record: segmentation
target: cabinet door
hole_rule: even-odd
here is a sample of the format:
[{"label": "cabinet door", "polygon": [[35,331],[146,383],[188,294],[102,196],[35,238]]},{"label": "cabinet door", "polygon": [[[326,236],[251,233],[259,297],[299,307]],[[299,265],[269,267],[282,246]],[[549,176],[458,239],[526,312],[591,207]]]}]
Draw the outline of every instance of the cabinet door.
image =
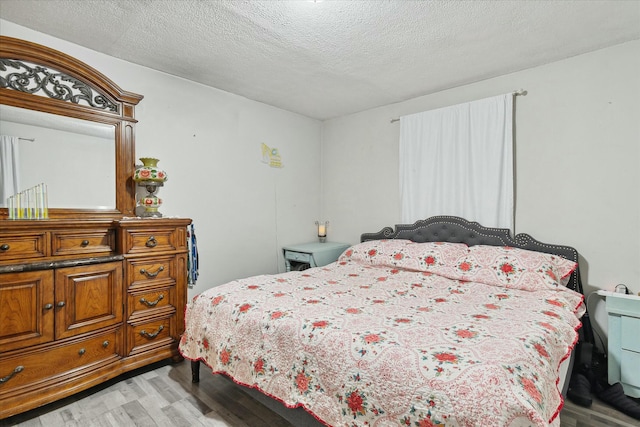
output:
[{"label": "cabinet door", "polygon": [[56,339],[64,338],[106,327],[122,322],[123,316],[123,271],[121,262],[107,263],[57,269],[55,280],[55,333]]},{"label": "cabinet door", "polygon": [[41,271],[10,273],[0,275],[0,353],[11,350],[52,341],[54,336],[54,312],[53,308],[54,298],[53,273],[50,269]]}]

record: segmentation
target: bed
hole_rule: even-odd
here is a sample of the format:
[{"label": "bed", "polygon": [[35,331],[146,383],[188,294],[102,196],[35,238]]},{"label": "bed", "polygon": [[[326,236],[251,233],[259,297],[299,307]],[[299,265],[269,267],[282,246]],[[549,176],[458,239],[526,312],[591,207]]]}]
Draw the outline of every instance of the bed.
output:
[{"label": "bed", "polygon": [[186,329],[179,346],[183,357],[192,361],[194,382],[198,381],[200,361],[205,363],[214,373],[227,375],[237,383],[255,389],[291,407],[302,407],[324,424],[334,426],[478,426],[536,426],[559,425],[559,412],[563,404],[561,389],[565,377],[560,365],[566,366],[577,339],[584,307],[576,250],[570,247],[542,243],[523,233],[511,238],[509,230],[490,228],[456,217],[441,216],[361,235],[361,242],[348,248],[334,264],[300,271],[240,279],[208,290],[193,298],[186,308]]}]

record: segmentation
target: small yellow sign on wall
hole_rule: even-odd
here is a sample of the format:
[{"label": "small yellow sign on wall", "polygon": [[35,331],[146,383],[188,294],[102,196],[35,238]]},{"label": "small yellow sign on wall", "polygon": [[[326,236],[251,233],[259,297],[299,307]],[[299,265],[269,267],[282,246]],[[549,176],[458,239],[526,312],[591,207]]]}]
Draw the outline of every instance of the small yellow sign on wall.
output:
[{"label": "small yellow sign on wall", "polygon": [[281,168],[283,167],[280,155],[277,148],[271,148],[262,142],[262,162],[267,164],[271,167],[276,168]]}]

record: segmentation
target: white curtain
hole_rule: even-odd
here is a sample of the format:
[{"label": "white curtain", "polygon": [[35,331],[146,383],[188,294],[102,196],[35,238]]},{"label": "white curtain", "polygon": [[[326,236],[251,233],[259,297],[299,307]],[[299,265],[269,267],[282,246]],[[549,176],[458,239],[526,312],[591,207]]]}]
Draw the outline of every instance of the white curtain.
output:
[{"label": "white curtain", "polygon": [[20,187],[18,166],[19,164],[19,138],[14,136],[0,135],[0,206],[6,206],[6,202],[8,197],[18,193]]},{"label": "white curtain", "polygon": [[400,186],[402,223],[410,223],[436,215],[452,215],[478,222],[485,226],[513,229],[514,215],[513,164],[513,93],[401,117],[400,122]]}]

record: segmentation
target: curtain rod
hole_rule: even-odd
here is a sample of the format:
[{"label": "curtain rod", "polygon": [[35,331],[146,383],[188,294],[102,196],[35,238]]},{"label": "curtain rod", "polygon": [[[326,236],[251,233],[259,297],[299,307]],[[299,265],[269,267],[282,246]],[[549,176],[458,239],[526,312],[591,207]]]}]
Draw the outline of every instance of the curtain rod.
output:
[{"label": "curtain rod", "polygon": [[[523,89],[519,89],[512,92],[513,95],[516,96],[526,96],[528,92],[527,91]],[[400,118],[395,118],[390,120],[390,123],[392,123],[400,121]]]}]

